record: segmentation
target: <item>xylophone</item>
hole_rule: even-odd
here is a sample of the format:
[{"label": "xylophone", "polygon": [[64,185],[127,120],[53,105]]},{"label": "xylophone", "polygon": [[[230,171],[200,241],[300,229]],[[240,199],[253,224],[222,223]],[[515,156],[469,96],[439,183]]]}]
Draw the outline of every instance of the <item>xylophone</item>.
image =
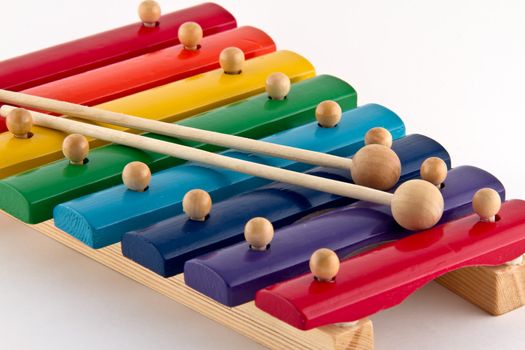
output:
[{"label": "xylophone", "polygon": [[306,58],[289,51],[277,51],[272,38],[255,27],[238,27],[232,14],[214,4],[204,4],[162,16],[157,2],[146,0],[138,6],[141,22],[0,63],[0,114],[2,118],[0,142],[0,209],[50,237],[273,349],[373,349],[372,314],[396,305],[432,279],[496,316],[525,305],[525,268],[522,257],[525,252],[525,201],[505,199],[505,187],[493,174],[473,166],[452,167],[450,155],[443,146],[426,135],[406,135],[404,123],[394,112],[378,104],[358,105],[355,88],[335,76],[317,74]]}]

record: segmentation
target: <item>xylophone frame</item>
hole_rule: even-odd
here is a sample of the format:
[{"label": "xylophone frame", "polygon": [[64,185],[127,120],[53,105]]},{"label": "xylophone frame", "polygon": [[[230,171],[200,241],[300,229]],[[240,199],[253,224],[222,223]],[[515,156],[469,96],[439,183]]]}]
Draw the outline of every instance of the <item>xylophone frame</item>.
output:
[{"label": "xylophone frame", "polygon": [[[374,336],[372,320],[362,319],[356,324],[324,326],[307,331],[297,329],[256,308],[253,301],[233,308],[224,306],[186,286],[182,274],[169,278],[162,277],[122,256],[120,243],[96,250],[89,247],[55,227],[53,219],[39,224],[29,226],[41,233],[142,284],[249,338],[271,349],[292,349],[369,350],[374,348]],[[451,272],[437,279],[438,282],[455,293],[493,315],[500,315],[525,305],[525,264],[519,265],[505,265],[494,267],[481,267],[465,268]]]}]

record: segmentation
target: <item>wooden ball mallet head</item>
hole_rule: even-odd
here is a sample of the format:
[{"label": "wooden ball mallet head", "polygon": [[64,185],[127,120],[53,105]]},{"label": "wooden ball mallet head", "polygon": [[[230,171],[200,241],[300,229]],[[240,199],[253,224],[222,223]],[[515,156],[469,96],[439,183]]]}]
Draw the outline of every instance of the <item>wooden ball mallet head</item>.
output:
[{"label": "wooden ball mallet head", "polygon": [[274,235],[274,230],[273,226],[271,222],[265,218],[261,217],[256,217],[249,220],[246,224],[244,230],[244,234],[245,238],[249,245],[251,250],[258,251],[263,251],[267,250],[268,246],[272,240]]},{"label": "wooden ball mallet head", "polygon": [[229,47],[222,50],[219,57],[219,63],[225,74],[229,74],[233,75],[241,73],[245,59],[244,52],[240,49],[236,47]]},{"label": "wooden ball mallet head", "polygon": [[[383,128],[373,128],[368,131],[364,138],[370,141],[357,152],[352,158],[350,165],[350,171],[352,179],[355,184],[381,190],[390,190],[399,180],[401,172],[401,163],[396,153],[390,147],[386,145],[392,137],[389,131],[385,129],[378,133],[378,130]],[[375,137],[369,137],[372,133]]]},{"label": "wooden ball mallet head", "polygon": [[161,16],[161,10],[160,6],[156,1],[152,0],[146,0],[141,2],[138,8],[138,12],[139,16],[145,27],[155,27],[157,24]]},{"label": "wooden ball mallet head", "polygon": [[187,192],[183,198],[183,210],[190,220],[197,221],[205,221],[208,215],[210,214],[212,206],[212,201],[211,197],[208,192],[200,189],[194,189]]},{"label": "wooden ball mallet head", "polygon": [[133,191],[140,192],[144,192],[148,187],[150,183],[151,177],[151,172],[148,166],[141,162],[135,161],[129,163],[125,166],[123,170],[122,177],[123,182],[128,189]]},{"label": "wooden ball mallet head", "polygon": [[340,106],[337,102],[330,100],[326,100],[318,104],[315,111],[315,116],[318,123],[321,127],[327,128],[331,128],[336,126],[340,122],[342,114],[342,110]]},{"label": "wooden ball mallet head", "polygon": [[309,261],[309,265],[311,272],[316,280],[320,282],[329,282],[335,279],[340,267],[340,261],[336,253],[328,248],[322,248],[315,251],[311,256]]},{"label": "wooden ball mallet head", "polygon": [[6,124],[7,128],[16,138],[25,139],[29,138],[31,135],[31,131],[33,124],[33,119],[31,114],[28,110],[21,108],[16,108],[9,113],[6,118]]},{"label": "wooden ball mallet head", "polygon": [[89,151],[89,143],[87,139],[83,135],[77,134],[69,134],[64,140],[62,144],[62,150],[65,157],[69,160],[71,165],[83,165],[86,158],[87,158]]},{"label": "wooden ball mallet head", "polygon": [[481,221],[492,222],[496,222],[496,216],[499,211],[501,207],[501,198],[497,191],[490,188],[484,188],[477,191],[474,195],[472,201],[473,210],[480,216]]},{"label": "wooden ball mallet head", "polygon": [[203,37],[203,31],[201,27],[198,23],[194,22],[185,22],[179,27],[178,32],[178,37],[180,42],[186,50],[194,51],[198,49],[200,44]]},{"label": "wooden ball mallet head", "polygon": [[265,84],[267,93],[269,97],[273,100],[282,100],[286,98],[291,88],[291,83],[289,77],[285,74],[280,72],[276,72],[269,75],[266,80]]}]

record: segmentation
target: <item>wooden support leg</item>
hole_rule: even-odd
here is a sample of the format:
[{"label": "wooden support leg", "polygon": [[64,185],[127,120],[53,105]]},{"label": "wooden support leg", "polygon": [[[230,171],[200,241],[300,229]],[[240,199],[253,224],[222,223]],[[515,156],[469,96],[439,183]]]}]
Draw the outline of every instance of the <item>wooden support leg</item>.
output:
[{"label": "wooden support leg", "polygon": [[508,312],[525,305],[525,264],[517,265],[504,265],[493,267],[477,267],[460,269],[449,273],[437,279],[438,282],[455,293],[493,315],[501,315]]}]

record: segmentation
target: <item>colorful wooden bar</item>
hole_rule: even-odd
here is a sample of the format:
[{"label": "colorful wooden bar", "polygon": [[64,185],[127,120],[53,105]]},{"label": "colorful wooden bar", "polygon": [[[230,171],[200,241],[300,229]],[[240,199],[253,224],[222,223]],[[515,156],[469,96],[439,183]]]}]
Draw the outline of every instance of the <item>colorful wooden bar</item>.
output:
[{"label": "colorful wooden bar", "polygon": [[465,267],[478,266],[493,266],[500,265],[525,253],[525,201],[511,200],[503,204],[498,216],[497,222],[482,222],[476,214],[443,224],[351,258],[343,262],[334,282],[326,283],[315,281],[310,273],[262,290],[257,293],[256,304],[262,310],[295,327],[305,330],[329,324],[357,320],[398,304],[420,287],[445,273]]},{"label": "colorful wooden bar", "polygon": [[139,22],[34,52],[0,62],[0,89],[19,91],[52,81],[141,55],[179,44],[178,35],[178,27],[185,22],[192,21],[199,23],[205,36],[228,30],[236,27],[236,21],[232,14],[220,6],[212,3],[206,3],[163,15],[159,20],[159,24],[155,27],[149,28]]},{"label": "colorful wooden bar", "polygon": [[[181,203],[186,192],[195,188],[200,188],[209,192],[216,202],[245,191],[267,184],[267,180],[232,171],[191,163],[187,164],[162,171],[153,175],[148,191],[138,193],[127,189],[122,185],[66,202],[57,206],[54,212],[55,225],[91,247],[99,248],[120,241],[122,236],[126,232],[143,228],[182,212]],[[390,130],[394,138],[404,136],[405,130],[402,121],[391,111],[378,105],[367,105],[344,113],[341,121],[336,128],[322,128],[315,122],[281,132],[263,139],[268,142],[344,156],[349,156],[362,146],[365,133],[372,127],[380,125]],[[278,167],[299,171],[305,171],[313,166],[284,159],[261,156],[232,151],[226,151],[225,155]]]},{"label": "colorful wooden bar", "polygon": [[[279,51],[248,60],[244,64],[242,73],[237,75],[225,74],[222,69],[218,69],[137,93],[96,106],[98,108],[133,115],[150,119],[172,122],[260,93],[264,90],[266,77],[274,72],[279,71],[289,76],[292,82],[300,81],[314,76],[315,72],[311,64],[303,57],[290,51]],[[32,131],[34,135],[28,139],[19,139],[8,133],[0,133],[0,179],[63,158],[61,147],[65,135],[60,132],[35,126]],[[91,148],[103,145],[102,141],[90,139]],[[123,128],[119,130],[129,130]]]},{"label": "colorful wooden bar", "polygon": [[22,92],[32,95],[44,97],[90,106],[96,105],[144,90],[149,89],[208,71],[219,68],[219,58],[221,51],[225,48],[233,46],[237,47],[245,53],[245,58],[249,59],[275,51],[275,45],[271,38],[261,30],[251,27],[240,27],[208,37],[203,38],[200,49],[192,51],[184,49],[183,45],[177,45],[85,72],[27,89]]},{"label": "colorful wooden bar", "polygon": [[[338,209],[310,220],[286,227],[276,232],[269,250],[263,252],[251,250],[246,242],[231,246],[188,261],[184,268],[185,282],[191,287],[215,300],[228,306],[235,306],[254,299],[256,292],[260,289],[306,272],[311,254],[319,248],[330,248],[342,258],[369,246],[395,240],[412,233],[403,229],[397,225],[391,216],[389,207],[363,202],[357,202],[347,207]],[[445,202],[445,210],[441,222],[446,222],[471,213],[471,200],[474,193],[481,188],[492,187],[504,197],[504,186],[492,175],[478,168],[465,166],[450,170],[442,192]]]},{"label": "colorful wooden bar", "polygon": [[[164,277],[170,277],[183,272],[184,263],[188,260],[244,240],[244,227],[247,221],[254,217],[264,217],[272,222],[274,229],[289,225],[301,218],[318,211],[350,204],[355,200],[282,183],[271,184],[245,193],[214,204],[210,216],[203,222],[189,220],[185,213],[172,217],[139,231],[125,233],[122,240],[122,249],[123,255]],[[450,167],[450,158],[445,149],[438,143],[431,139],[421,135],[410,135],[394,141],[392,147],[399,157],[402,165],[401,182],[419,176],[419,170],[422,162],[428,157],[435,156],[444,159]],[[348,170],[324,168],[318,167],[307,172],[308,174],[347,182],[351,181]]]},{"label": "colorful wooden bar", "polygon": [[[43,166],[31,171],[0,180],[0,208],[10,214],[25,222],[37,223],[51,218],[53,209],[56,205],[121,183],[121,173],[125,165],[132,161],[140,161],[146,163],[153,172],[184,163],[184,160],[113,144],[93,149],[89,155],[89,162],[81,167],[69,164],[69,160],[60,160]],[[253,96],[233,104],[218,108],[178,122],[181,125],[253,138],[262,138],[284,130],[309,123],[314,119],[315,109],[320,102],[327,99],[337,101],[344,111],[355,108],[357,104],[357,96],[355,90],[347,83],[335,77],[323,75],[295,83],[286,101],[269,100],[266,93]],[[146,136],[213,151],[223,150],[212,145],[165,137],[153,134],[144,134]]]}]

